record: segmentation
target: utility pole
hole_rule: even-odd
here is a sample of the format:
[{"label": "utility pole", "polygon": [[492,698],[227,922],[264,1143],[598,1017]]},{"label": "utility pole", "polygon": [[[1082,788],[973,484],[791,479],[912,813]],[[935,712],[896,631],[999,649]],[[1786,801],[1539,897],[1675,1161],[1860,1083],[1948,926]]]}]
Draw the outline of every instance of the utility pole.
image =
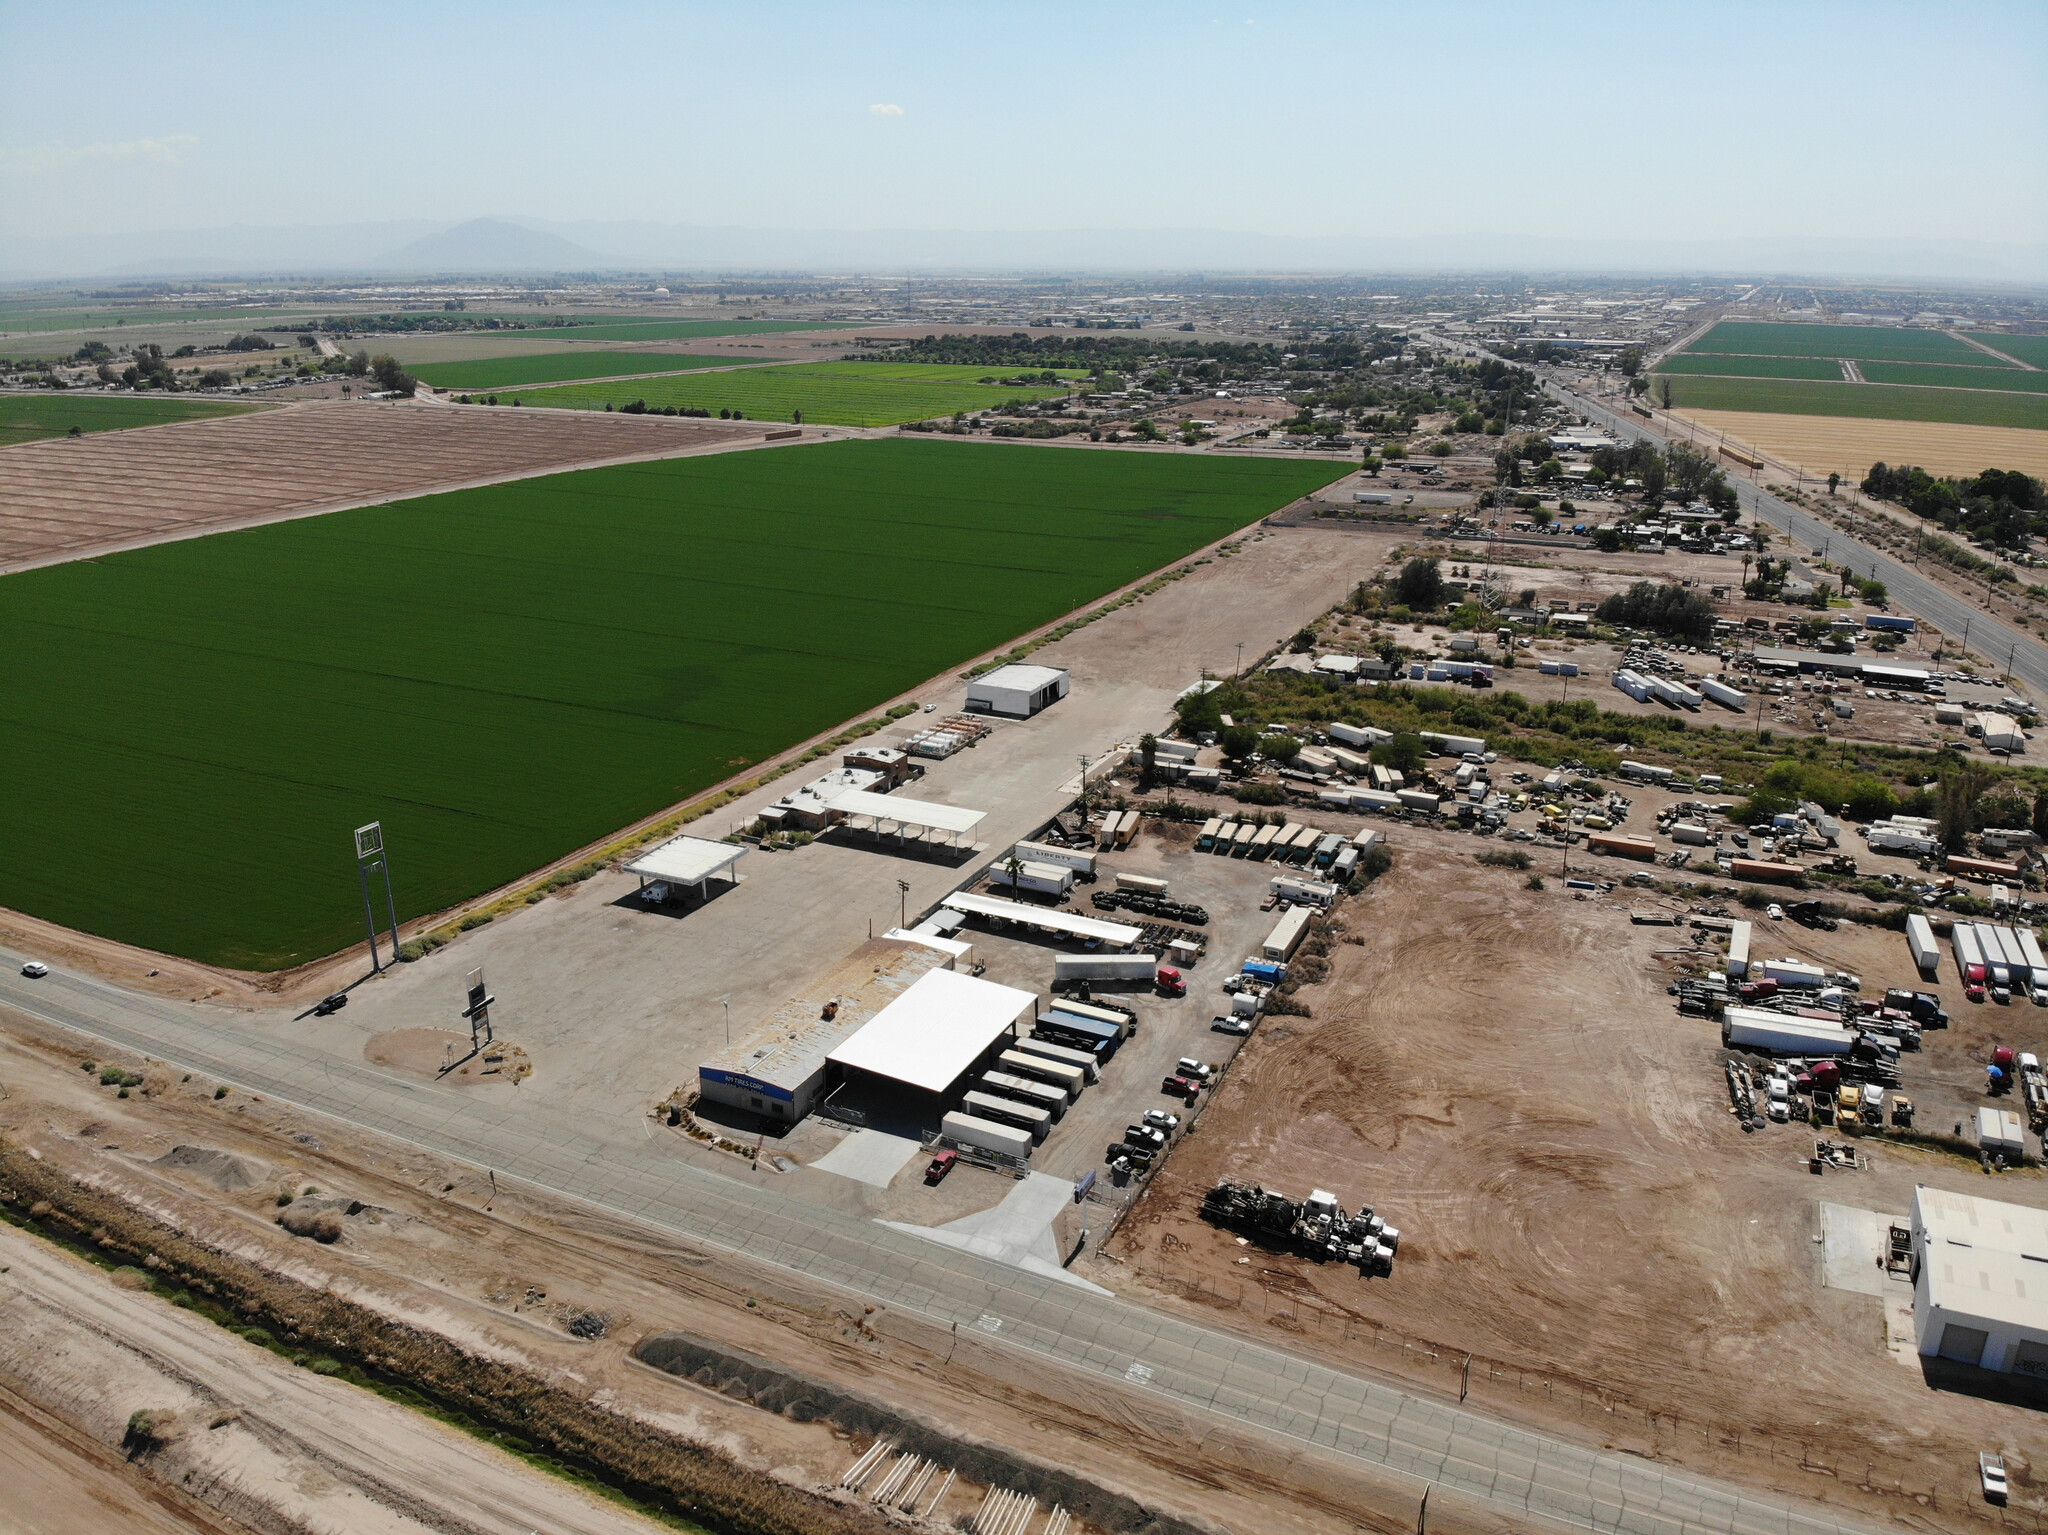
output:
[{"label": "utility pole", "polygon": [[1233,680],[1238,680],[1241,675],[1243,642],[1238,642],[1236,646],[1237,659],[1233,674]]},{"label": "utility pole", "polygon": [[899,878],[896,882],[899,893],[899,927],[907,927],[907,895],[911,887],[909,882]]},{"label": "utility pole", "polygon": [[730,1046],[729,997],[720,999],[723,1015],[725,1039],[726,1044]]}]

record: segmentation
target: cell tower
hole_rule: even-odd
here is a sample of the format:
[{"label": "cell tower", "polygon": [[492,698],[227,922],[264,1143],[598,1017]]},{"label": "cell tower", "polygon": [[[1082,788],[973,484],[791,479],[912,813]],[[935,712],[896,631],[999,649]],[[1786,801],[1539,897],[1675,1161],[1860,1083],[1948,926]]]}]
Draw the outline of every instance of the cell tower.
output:
[{"label": "cell tower", "polygon": [[359,878],[364,902],[373,971],[381,973],[378,938],[371,896],[371,875],[380,874],[385,886],[390,924],[393,964],[398,960],[399,928],[380,822],[372,822],[355,830],[354,837]]}]

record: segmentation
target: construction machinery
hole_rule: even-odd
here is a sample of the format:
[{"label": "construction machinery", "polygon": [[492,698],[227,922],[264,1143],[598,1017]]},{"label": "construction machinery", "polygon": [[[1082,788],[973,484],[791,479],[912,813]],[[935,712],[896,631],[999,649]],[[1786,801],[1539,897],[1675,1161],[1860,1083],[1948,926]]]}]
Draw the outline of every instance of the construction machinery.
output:
[{"label": "construction machinery", "polygon": [[2020,1088],[2023,1104],[2030,1127],[2038,1134],[2048,1129],[2048,1079],[2037,1056],[2031,1052],[2021,1052],[2017,1057],[2018,1084]]},{"label": "construction machinery", "polygon": [[1368,1207],[1348,1215],[1328,1190],[1313,1190],[1306,1201],[1297,1202],[1259,1185],[1224,1182],[1215,1186],[1204,1199],[1203,1216],[1212,1222],[1272,1245],[1291,1248],[1319,1261],[1342,1261],[1356,1264],[1363,1275],[1389,1276],[1401,1235]]}]

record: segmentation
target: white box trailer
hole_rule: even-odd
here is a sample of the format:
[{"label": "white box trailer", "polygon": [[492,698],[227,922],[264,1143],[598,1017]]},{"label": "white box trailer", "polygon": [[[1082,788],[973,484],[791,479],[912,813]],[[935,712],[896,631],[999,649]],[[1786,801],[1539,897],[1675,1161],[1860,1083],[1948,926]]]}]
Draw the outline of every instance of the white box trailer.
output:
[{"label": "white box trailer", "polygon": [[1034,1105],[1048,1112],[1055,1123],[1062,1118],[1070,1102],[1064,1090],[1051,1084],[1003,1072],[991,1071],[981,1077],[981,1086],[988,1092]]},{"label": "white box trailer", "polygon": [[1729,1006],[1724,1013],[1723,1042],[1726,1047],[1747,1049],[1771,1054],[1799,1056],[1843,1056],[1851,1053],[1857,1035],[1847,1028],[1765,1010]]},{"label": "white box trailer", "polygon": [[1269,962],[1283,963],[1292,957],[1307,934],[1314,908],[1302,905],[1293,907],[1281,917],[1262,945],[1262,957]]},{"label": "white box trailer", "polygon": [[1100,1061],[1093,1053],[1047,1041],[1027,1037],[1016,1042],[1013,1053],[1035,1056],[1079,1070],[1086,1083],[1098,1082],[1100,1075]]},{"label": "white box trailer", "polygon": [[1077,980],[1150,983],[1155,980],[1159,961],[1154,954],[1062,954],[1054,958],[1054,976],[1056,985]]},{"label": "white box trailer", "polygon": [[2037,986],[2048,980],[2048,963],[2044,958],[2033,929],[2024,927],[2017,930],[2018,940],[2030,974]]},{"label": "white box trailer", "polygon": [[1117,889],[1140,891],[1162,896],[1168,893],[1170,886],[1167,880],[1135,874],[1119,872],[1115,876],[1115,884]]},{"label": "white box trailer", "polygon": [[1483,754],[1486,749],[1485,739],[1428,732],[1421,732],[1420,738],[1425,747],[1437,752],[1456,757],[1462,757],[1469,754]]},{"label": "white box trailer", "polygon": [[1350,746],[1369,749],[1373,746],[1390,742],[1393,738],[1393,732],[1369,726],[1357,726],[1336,720],[1325,727],[1325,733],[1333,740]]},{"label": "white box trailer", "polygon": [[1828,985],[1828,973],[1820,967],[1790,958],[1763,960],[1761,967],[1763,978],[1774,980],[1782,987],[1819,989]]},{"label": "white box trailer", "polygon": [[1048,1009],[1049,1013],[1064,1013],[1076,1018],[1115,1029],[1119,1042],[1129,1037],[1134,1027],[1134,1018],[1129,1012],[1101,1007],[1060,997],[1054,1001]]},{"label": "white box trailer", "polygon": [[2016,932],[2010,925],[1996,925],[1993,929],[2001,948],[2005,963],[2015,983],[2023,983],[2031,979],[2031,971]]},{"label": "white box trailer", "polygon": [[2003,1155],[2009,1163],[2018,1163],[2025,1154],[2024,1130],[2017,1114],[2013,1111],[1984,1106],[1977,1109],[1977,1128],[1980,1147],[1986,1154]]},{"label": "white box trailer", "polygon": [[1070,1100],[1078,1096],[1088,1079],[1082,1068],[1070,1062],[1051,1058],[1023,1047],[1028,1043],[1020,1041],[1017,1049],[1002,1052],[994,1063],[1006,1073],[1050,1083],[1066,1090]]},{"label": "white box trailer", "polygon": [[1913,962],[1924,978],[1937,982],[1940,950],[1928,919],[1923,914],[1913,913],[1906,918],[1905,935]]},{"label": "white box trailer", "polygon": [[962,1111],[968,1115],[1002,1124],[1012,1124],[1028,1132],[1034,1144],[1043,1142],[1052,1125],[1052,1116],[1049,1110],[1013,1099],[977,1090],[969,1090],[962,1097]]},{"label": "white box trailer", "polygon": [[1734,980],[1741,980],[1747,977],[1750,965],[1750,949],[1752,934],[1752,924],[1746,920],[1734,920],[1730,927],[1730,945],[1727,966],[1727,975]]},{"label": "white box trailer", "polygon": [[1974,925],[1959,921],[1952,926],[1951,943],[1957,965],[1959,980],[1967,982],[1974,980],[1981,981],[1986,978],[1986,958],[1980,947]]},{"label": "white box trailer", "polygon": [[1058,896],[1070,894],[1074,883],[1074,870],[1066,866],[1034,862],[1020,862],[1015,869],[1007,859],[999,862],[989,870],[991,882],[999,886]]},{"label": "white box trailer", "polygon": [[1197,760],[1199,748],[1194,742],[1155,737],[1154,750],[1155,760],[1170,758],[1192,763]]},{"label": "white box trailer", "polygon": [[1327,749],[1330,757],[1342,771],[1355,775],[1363,773],[1370,767],[1369,757],[1345,748],[1333,746]]},{"label": "white box trailer", "polygon": [[1988,923],[1974,923],[1975,938],[1993,986],[2010,986],[2013,978],[1995,928]]},{"label": "white box trailer", "polygon": [[1110,850],[1116,847],[1119,828],[1126,813],[1135,816],[1135,812],[1122,812],[1113,810],[1106,813],[1098,835],[1098,847],[1103,850]]},{"label": "white box trailer", "polygon": [[1404,807],[1399,793],[1385,790],[1352,789],[1350,797],[1350,809],[1366,813],[1383,813]]},{"label": "white box trailer", "polygon": [[955,1111],[946,1114],[941,1123],[941,1136],[960,1146],[978,1148],[1020,1161],[1028,1161],[1035,1141],[1029,1132],[1011,1125],[997,1123],[966,1113]]},{"label": "white box trailer", "polygon": [[1400,805],[1408,809],[1430,816],[1436,816],[1440,807],[1440,800],[1433,792],[1416,789],[1403,789],[1396,794],[1395,798]]},{"label": "white box trailer", "polygon": [[1707,827],[1695,823],[1679,822],[1670,827],[1670,837],[1674,842],[1691,845],[1711,845],[1716,839],[1715,834]]},{"label": "white box trailer", "polygon": [[1747,709],[1749,701],[1746,693],[1712,677],[1701,680],[1700,690],[1707,698],[1739,712]]},{"label": "white box trailer", "polygon": [[1011,851],[1013,856],[1028,863],[1035,863],[1066,867],[1078,874],[1094,877],[1097,872],[1094,850],[1062,847],[1031,841],[1019,841]]}]

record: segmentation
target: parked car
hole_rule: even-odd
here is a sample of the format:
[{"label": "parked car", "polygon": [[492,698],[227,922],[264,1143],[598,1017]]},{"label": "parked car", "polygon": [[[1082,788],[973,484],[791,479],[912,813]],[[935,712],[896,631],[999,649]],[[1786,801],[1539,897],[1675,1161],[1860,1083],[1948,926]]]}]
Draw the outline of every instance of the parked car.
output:
[{"label": "parked car", "polygon": [[1147,1125],[1170,1133],[1177,1128],[1182,1117],[1171,1112],[1158,1109],[1151,1109],[1144,1112],[1143,1122]]},{"label": "parked car", "polygon": [[1226,1034],[1242,1036],[1250,1034],[1253,1026],[1253,1019],[1244,1017],[1218,1016],[1212,1019],[1212,1031]]},{"label": "parked car", "polygon": [[1766,917],[1773,921],[1782,921],[1785,915],[1783,908],[1775,902],[1766,907]]},{"label": "parked car", "polygon": [[1987,1502],[1999,1505],[2005,1505],[2008,1498],[2008,1484],[2006,1470],[2001,1456],[1981,1452],[1979,1459],[1980,1479],[1984,1496]]},{"label": "parked car", "polygon": [[336,992],[325,997],[312,1009],[315,1016],[328,1016],[345,1007],[349,1000],[347,992]]},{"label": "parked car", "polygon": [[49,973],[49,967],[44,962],[31,960],[23,964],[21,968],[21,975],[30,978],[45,978]]},{"label": "parked car", "polygon": [[925,1180],[928,1185],[935,1185],[942,1181],[958,1160],[958,1153],[951,1150],[940,1150],[933,1158],[926,1171]]}]

